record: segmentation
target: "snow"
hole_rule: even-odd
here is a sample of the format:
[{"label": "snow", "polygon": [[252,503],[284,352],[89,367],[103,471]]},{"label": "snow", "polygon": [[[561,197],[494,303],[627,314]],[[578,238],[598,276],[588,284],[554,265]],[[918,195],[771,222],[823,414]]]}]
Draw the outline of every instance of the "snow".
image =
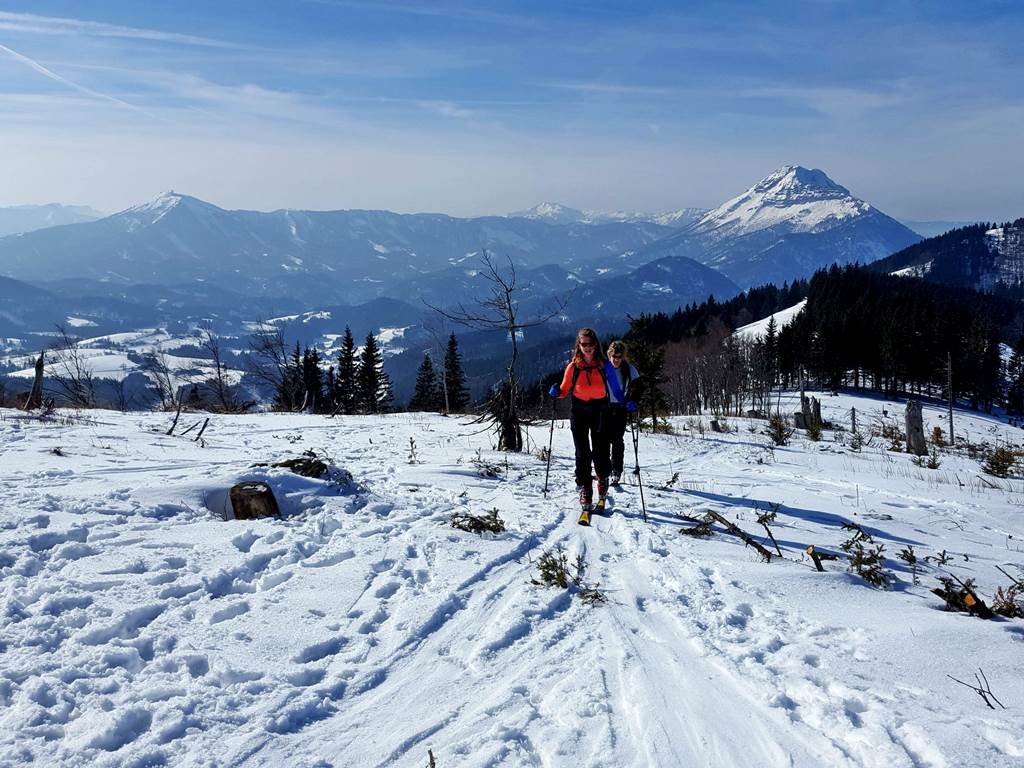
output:
[{"label": "snow", "polygon": [[[5,512],[1,532],[0,764],[120,766],[425,766],[431,748],[439,766],[1018,766],[1024,750],[1024,621],[985,621],[944,611],[928,589],[941,571],[976,579],[984,596],[1023,564],[1022,479],[979,481],[976,461],[946,454],[938,471],[919,468],[875,440],[857,454],[832,439],[769,450],[759,422],[729,419],[736,433],[701,433],[675,418],[676,435],[641,435],[639,447],[649,523],[642,522],[636,485],[612,491],[612,512],[585,529],[576,525],[568,423],[556,422],[549,498],[543,497],[544,465],[534,454],[497,454],[471,419],[408,414],[336,418],[274,414],[212,417],[202,444],[165,434],[167,414],[61,413],[49,424],[1,410],[0,445]],[[818,574],[802,552],[807,544],[834,551],[855,521],[882,543],[896,584],[887,592],[870,588],[835,561]],[[756,535],[755,515],[779,503],[773,531],[786,557],[764,564],[735,538],[694,539],[680,534],[681,515],[714,509]],[[559,544],[584,557],[609,602],[588,607],[569,591],[533,585],[538,555]],[[282,506],[282,520],[225,521],[226,488],[243,479],[268,481]],[[339,482],[312,480],[258,464],[296,456],[308,448],[332,455]],[[841,423],[855,405],[862,425],[903,411],[896,403],[823,394],[824,417]],[[1022,441],[1022,431],[985,416],[957,413],[957,430],[971,439]],[[497,507],[509,530],[479,537],[446,524],[453,511],[484,512]],[[980,666],[1006,709],[992,710],[945,675],[968,679]],[[910,544],[921,558],[946,550],[953,558],[945,568],[924,563],[920,587],[894,555]],[[943,424],[941,411],[925,407],[926,426]],[[498,466],[498,477],[481,476],[479,460]]]},{"label": "snow", "polygon": [[803,309],[806,304],[806,300],[802,300],[796,304],[779,311],[767,317],[740,327],[734,332],[735,336],[746,338],[752,341],[765,335],[771,318],[775,318],[777,331],[792,321]]},{"label": "snow", "polygon": [[850,195],[849,191],[834,182],[823,172],[817,169],[811,170],[797,166],[784,166],[743,193],[708,212],[693,225],[693,230],[727,236],[741,235],[781,226],[788,232],[818,232],[826,230],[846,219],[863,215],[873,210],[869,204]]},{"label": "snow", "polygon": [[89,327],[96,327],[97,323],[87,319],[70,316],[65,318],[65,323],[72,328]]},{"label": "snow", "polygon": [[931,270],[934,262],[930,260],[918,265],[913,265],[891,272],[890,275],[898,277],[925,277]]}]

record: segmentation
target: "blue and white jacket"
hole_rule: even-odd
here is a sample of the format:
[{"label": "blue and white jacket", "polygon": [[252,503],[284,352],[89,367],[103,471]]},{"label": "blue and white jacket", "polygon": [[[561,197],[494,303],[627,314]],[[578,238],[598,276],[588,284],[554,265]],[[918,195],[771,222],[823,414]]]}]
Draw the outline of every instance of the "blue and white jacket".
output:
[{"label": "blue and white jacket", "polygon": [[605,360],[605,373],[608,386],[609,404],[616,406],[624,406],[627,401],[634,398],[630,397],[631,388],[640,376],[639,372],[631,363],[625,362],[617,368],[609,360]]}]

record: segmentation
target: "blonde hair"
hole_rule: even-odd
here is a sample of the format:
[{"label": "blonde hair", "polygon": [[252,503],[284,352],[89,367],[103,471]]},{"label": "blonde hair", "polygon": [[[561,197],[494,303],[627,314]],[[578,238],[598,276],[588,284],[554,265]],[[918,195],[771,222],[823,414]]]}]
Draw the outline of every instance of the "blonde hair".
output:
[{"label": "blonde hair", "polygon": [[584,358],[580,344],[581,338],[588,339],[594,343],[594,359],[595,363],[604,363],[605,359],[601,344],[597,335],[593,329],[584,326],[577,331],[572,360],[575,363],[584,363]]},{"label": "blonde hair", "polygon": [[628,361],[627,346],[625,342],[621,340],[614,340],[609,345],[607,351],[609,357],[615,354],[621,355],[624,361]]}]

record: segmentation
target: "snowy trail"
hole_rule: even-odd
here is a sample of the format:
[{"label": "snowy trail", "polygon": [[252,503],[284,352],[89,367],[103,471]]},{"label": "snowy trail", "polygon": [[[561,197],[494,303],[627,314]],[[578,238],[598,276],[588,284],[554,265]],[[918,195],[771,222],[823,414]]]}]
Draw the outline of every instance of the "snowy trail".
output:
[{"label": "snowy trail", "polygon": [[[944,549],[957,554],[956,571],[991,587],[995,563],[1011,569],[1024,561],[1007,543],[1024,535],[1015,486],[1008,492],[951,484],[975,469],[947,458],[950,483],[919,475],[906,458],[797,443],[768,461],[757,437],[745,431],[715,438],[644,436],[646,496],[651,523],[643,524],[635,486],[612,490],[612,509],[586,529],[575,525],[569,430],[557,428],[550,498],[542,498],[543,466],[534,455],[498,455],[456,420],[407,415],[327,421],[307,416],[215,417],[207,447],[157,434],[165,417],[103,414],[103,439],[92,422],[49,427],[5,413],[0,421],[7,512],[0,527],[3,626],[0,632],[0,764],[131,766],[424,766],[429,747],[441,766],[905,766],[1016,765],[1024,754],[1024,699],[1011,682],[1024,676],[1022,622],[984,622],[938,611],[937,601],[893,559],[898,588],[880,593],[836,566],[816,574],[800,552],[808,542],[835,549],[844,521],[857,520],[894,550],[913,541],[922,555]],[[747,528],[768,503],[780,504],[775,533],[787,556],[766,566],[736,538],[696,540],[679,534],[679,514],[714,508]],[[590,608],[566,591],[531,584],[540,553],[560,544],[589,562],[587,580],[607,590],[609,603]],[[278,521],[224,522],[223,488],[241,479],[267,479],[286,515]],[[356,478],[356,486],[338,487],[252,464],[299,454],[307,448],[325,449]],[[980,666],[991,673],[1007,711],[991,712],[945,679]],[[509,531],[480,537],[447,526],[451,512],[499,509]],[[498,477],[481,475],[479,460],[493,461]]]}]

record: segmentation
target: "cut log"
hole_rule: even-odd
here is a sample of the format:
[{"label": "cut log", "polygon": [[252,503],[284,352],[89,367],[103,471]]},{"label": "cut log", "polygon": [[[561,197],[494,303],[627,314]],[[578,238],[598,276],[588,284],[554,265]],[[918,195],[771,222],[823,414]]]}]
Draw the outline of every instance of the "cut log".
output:
[{"label": "cut log", "polygon": [[266,483],[257,481],[238,483],[230,489],[229,496],[236,520],[246,520],[270,517],[280,517],[280,511],[272,490]]},{"label": "cut log", "polygon": [[838,556],[837,555],[825,552],[818,552],[813,545],[808,545],[805,552],[813,559],[817,571],[822,572],[825,570],[821,564],[823,560],[837,560]]}]

